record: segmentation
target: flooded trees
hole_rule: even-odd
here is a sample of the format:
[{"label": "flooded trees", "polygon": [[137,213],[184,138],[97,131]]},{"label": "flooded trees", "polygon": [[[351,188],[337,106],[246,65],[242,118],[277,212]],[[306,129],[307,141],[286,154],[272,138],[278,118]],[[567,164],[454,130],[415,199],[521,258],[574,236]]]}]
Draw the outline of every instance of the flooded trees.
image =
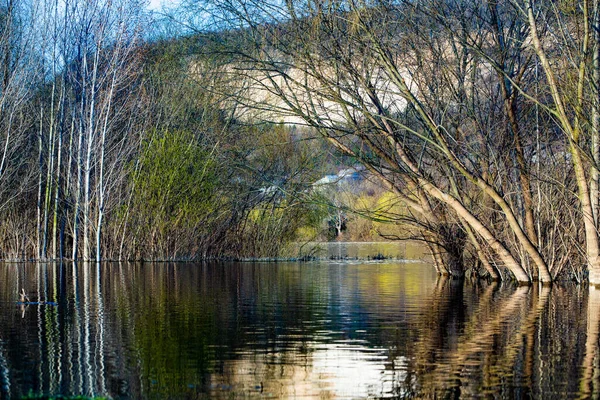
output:
[{"label": "flooded trees", "polygon": [[135,142],[134,127],[137,122],[133,121],[136,93],[135,80],[139,67],[136,62],[141,32],[141,6],[135,2],[124,1],[89,4],[77,1],[67,1],[63,7],[52,2],[47,3],[45,18],[48,26],[52,27],[42,50],[47,59],[45,77],[50,82],[48,92],[40,99],[39,146],[39,166],[38,215],[42,215],[38,230],[42,232],[38,241],[38,259],[65,257],[65,238],[70,236],[70,256],[87,260],[102,258],[102,229],[111,188],[123,177],[119,175]]},{"label": "flooded trees", "polygon": [[[600,272],[600,244],[598,237],[600,120],[598,83],[600,79],[599,8],[597,0],[552,3],[531,0],[319,1],[208,0],[186,4],[193,17],[203,16],[195,36],[170,41],[142,43],[145,16],[139,3],[133,0],[88,3],[72,0],[61,2],[7,2],[0,19],[0,127],[0,199],[0,250],[2,257],[48,259],[65,257],[91,259],[137,257],[148,247],[159,257],[274,253],[301,228],[297,223],[311,224],[320,211],[304,202],[319,176],[310,149],[295,139],[315,131],[340,153],[365,167],[365,171],[407,207],[397,221],[410,224],[409,232],[429,245],[438,273],[462,278],[469,267],[498,280],[510,275],[520,282],[549,282],[562,275],[598,283]],[[184,135],[162,172],[156,168],[159,141],[175,133]],[[197,195],[212,190],[202,218],[190,211],[189,200],[171,196],[173,191]],[[198,185],[167,185],[170,171]],[[192,172],[210,158],[211,178]],[[166,196],[168,201],[150,208],[152,196]],[[178,235],[191,236],[182,249]],[[32,21],[43,21],[43,31]]]},{"label": "flooded trees", "polygon": [[[597,124],[586,116],[597,115],[597,43],[596,36],[597,4],[582,0],[572,5],[530,1],[431,0],[427,1],[329,1],[285,2],[217,0],[202,2],[203,13],[213,15],[213,25],[201,29],[224,32],[215,45],[215,53],[222,53],[235,88],[227,94],[235,99],[239,114],[254,110],[253,120],[282,121],[312,127],[342,152],[359,161],[410,208],[423,239],[430,244],[439,273],[461,276],[467,260],[477,260],[493,278],[501,278],[501,270],[507,270],[520,282],[550,282],[563,272],[579,276],[580,265],[587,265],[591,282],[595,284],[599,250],[596,224],[597,192]],[[452,233],[450,226],[460,229],[461,234]]]},{"label": "flooded trees", "polygon": [[300,228],[319,223],[312,218],[316,211],[304,199],[308,187],[321,176],[319,149],[310,147],[307,142],[293,140],[296,134],[294,129],[276,124],[250,126],[219,107],[219,98],[208,88],[212,85],[225,86],[219,67],[211,64],[194,39],[164,41],[144,47],[144,55],[141,96],[147,129],[140,136],[140,143],[123,172],[126,177],[119,188],[119,206],[111,216],[107,244],[110,259],[193,260],[207,258],[278,257]]},{"label": "flooded trees", "polygon": [[[580,218],[584,228],[585,248],[585,262],[588,268],[590,284],[600,284],[600,244],[598,240],[597,211],[598,197],[597,180],[598,126],[597,121],[599,84],[598,77],[597,55],[599,43],[597,39],[598,21],[598,6],[596,1],[593,9],[589,1],[583,0],[571,5],[564,4],[550,5],[529,1],[515,2],[515,6],[526,18],[531,43],[545,79],[550,98],[546,102],[539,98],[532,98],[533,102],[546,107],[549,115],[556,120],[562,135],[564,150],[568,152],[575,177]],[[549,44],[549,38],[555,28],[559,33],[560,41]],[[556,54],[556,47],[566,52],[560,56]],[[592,114],[592,121],[587,117]]]}]

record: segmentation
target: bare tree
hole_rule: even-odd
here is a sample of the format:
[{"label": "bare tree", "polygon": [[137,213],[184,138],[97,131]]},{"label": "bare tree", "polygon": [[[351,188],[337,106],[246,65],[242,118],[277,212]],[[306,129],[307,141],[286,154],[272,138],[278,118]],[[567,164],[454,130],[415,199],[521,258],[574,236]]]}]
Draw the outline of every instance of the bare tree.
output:
[{"label": "bare tree", "polygon": [[[514,97],[506,85],[503,94],[494,91],[493,64],[474,55],[471,40],[493,47],[493,28],[468,23],[468,13],[495,12],[472,2],[462,2],[458,8],[439,2],[416,4],[409,2],[329,2],[289,3],[285,6],[267,2],[218,1],[208,3],[206,10],[214,6],[225,19],[215,19],[217,29],[224,29],[223,21],[236,23],[236,35],[226,36],[225,49],[233,82],[244,82],[233,90],[238,109],[259,110],[252,117],[312,126],[340,150],[361,162],[411,208],[425,227],[424,238],[435,246],[434,256],[440,272],[461,271],[461,255],[448,252],[453,235],[444,227],[451,223],[463,228],[473,251],[493,276],[498,276],[490,261],[507,267],[518,281],[527,282],[534,279],[549,283],[552,279],[546,262],[538,249],[532,211],[531,184],[525,169],[523,150],[517,156],[521,179],[520,197],[525,204],[526,227],[520,221],[522,204],[515,204],[504,194],[507,187],[497,178],[504,174],[510,175],[511,167],[504,164],[510,148],[504,139],[506,130],[497,133],[498,119],[515,112]],[[475,200],[479,197],[488,200],[496,210],[492,216]],[[454,30],[438,23],[439,12],[443,12]],[[504,103],[502,114],[492,108],[489,115],[484,108]],[[519,137],[519,128],[512,124],[513,137]],[[495,104],[481,100],[491,94]],[[431,15],[434,5],[438,11]],[[503,175],[511,182],[512,176]]]}]

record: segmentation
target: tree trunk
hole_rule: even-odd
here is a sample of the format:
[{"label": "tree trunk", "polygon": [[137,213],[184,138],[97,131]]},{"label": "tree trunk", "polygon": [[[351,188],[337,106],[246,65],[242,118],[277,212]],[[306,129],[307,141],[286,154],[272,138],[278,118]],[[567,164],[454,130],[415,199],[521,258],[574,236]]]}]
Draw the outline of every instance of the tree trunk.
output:
[{"label": "tree trunk", "polygon": [[91,242],[90,240],[92,227],[91,226],[91,214],[92,210],[91,203],[91,179],[92,161],[95,135],[96,101],[97,94],[96,89],[99,65],[99,54],[100,48],[98,48],[94,56],[92,75],[92,79],[89,83],[91,92],[89,99],[89,107],[87,119],[86,151],[84,173],[84,191],[83,196],[84,200],[83,209],[83,259],[87,261],[91,260]]},{"label": "tree trunk", "polygon": [[55,157],[55,122],[54,120],[55,116],[54,111],[55,93],[56,85],[53,83],[51,96],[50,109],[49,131],[48,148],[48,164],[47,166],[44,208],[43,235],[43,249],[42,256],[45,260],[48,256],[49,230],[49,219],[51,204],[53,184],[54,161]]},{"label": "tree trunk", "polygon": [[592,29],[593,35],[592,52],[593,65],[592,78],[593,82],[592,87],[593,94],[592,101],[592,111],[591,152],[594,165],[592,166],[590,182],[590,196],[594,222],[598,227],[598,210],[600,195],[599,181],[600,155],[600,74],[600,9],[598,0],[593,0],[593,18]]},{"label": "tree trunk", "polygon": [[38,135],[38,183],[37,206],[37,259],[41,259],[42,251],[42,244],[41,240],[42,236],[42,220],[41,213],[42,203],[42,199],[43,167],[43,106],[40,109],[40,123]]},{"label": "tree trunk", "polygon": [[443,192],[428,182],[421,180],[421,186],[431,195],[447,204],[468,224],[485,240],[504,264],[513,274],[518,283],[530,283],[531,281],[525,270],[516,260],[499,240],[474,216],[455,198]]},{"label": "tree trunk", "polygon": [[[79,122],[78,143],[76,159],[77,180],[75,186],[75,203],[73,211],[73,241],[72,256],[73,260],[77,260],[79,256],[79,237],[80,223],[81,193],[82,179],[83,175],[82,166],[82,152],[84,135],[83,122],[81,119]],[[83,99],[82,101],[82,113],[83,111]]]},{"label": "tree trunk", "polygon": [[575,172],[578,189],[579,198],[582,210],[586,244],[586,252],[589,274],[589,282],[593,285],[600,285],[600,253],[598,235],[594,221],[592,207],[588,185],[579,150],[573,142],[570,147],[573,165]]}]

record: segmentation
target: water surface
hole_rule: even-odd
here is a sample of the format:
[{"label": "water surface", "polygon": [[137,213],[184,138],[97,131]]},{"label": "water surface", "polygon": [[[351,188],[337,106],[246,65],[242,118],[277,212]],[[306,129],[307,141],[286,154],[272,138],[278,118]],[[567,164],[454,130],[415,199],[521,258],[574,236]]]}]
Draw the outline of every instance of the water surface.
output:
[{"label": "water surface", "polygon": [[[323,262],[303,263],[108,264],[0,264],[0,398],[18,398],[26,394],[107,396],[113,398],[376,398],[584,398],[599,390],[598,334],[600,307],[600,292],[569,284],[546,289],[438,280],[432,267],[422,262]],[[54,301],[57,305],[17,305],[19,288],[25,288],[32,301]]]}]

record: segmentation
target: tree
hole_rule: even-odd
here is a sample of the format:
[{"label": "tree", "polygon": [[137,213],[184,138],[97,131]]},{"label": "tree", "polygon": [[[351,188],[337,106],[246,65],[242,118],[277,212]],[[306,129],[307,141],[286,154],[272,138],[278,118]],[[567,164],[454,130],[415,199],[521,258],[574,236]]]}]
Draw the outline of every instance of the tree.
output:
[{"label": "tree", "polygon": [[[585,260],[592,284],[597,281],[599,247],[595,219],[597,203],[597,124],[585,117],[597,114],[597,45],[594,32],[598,4],[580,1],[575,4],[505,0],[354,1],[287,2],[216,0],[199,3],[203,14],[213,17],[196,30],[206,38],[213,39],[213,53],[221,55],[223,70],[230,78],[229,90],[213,86],[212,90],[221,92],[240,118],[256,121],[280,121],[312,127],[338,149],[361,163],[408,206],[424,241],[430,243],[438,272],[463,275],[465,254],[477,260],[492,277],[499,278],[498,269],[507,268],[518,282],[553,281],[569,265],[575,272],[577,260]],[[581,228],[585,236],[585,248],[575,254]],[[555,44],[555,32],[560,32],[561,44]],[[188,3],[187,11],[199,10]]]},{"label": "tree", "polygon": [[[139,67],[137,60],[143,20],[141,3],[126,0],[89,4],[76,1],[67,1],[63,8],[54,2],[47,3],[47,25],[52,27],[43,52],[49,67],[44,72],[44,79],[50,82],[47,97],[43,98],[40,107],[39,138],[38,231],[42,233],[38,245],[38,258],[48,257],[48,244],[52,241],[52,259],[64,255],[65,226],[67,219],[71,220],[71,252],[73,259],[101,259],[103,229],[108,197],[127,161],[127,155],[133,148],[130,143],[135,143],[131,110],[135,110],[135,80]],[[49,220],[53,213],[52,229],[50,233]],[[95,232],[95,247],[92,237]]]}]

